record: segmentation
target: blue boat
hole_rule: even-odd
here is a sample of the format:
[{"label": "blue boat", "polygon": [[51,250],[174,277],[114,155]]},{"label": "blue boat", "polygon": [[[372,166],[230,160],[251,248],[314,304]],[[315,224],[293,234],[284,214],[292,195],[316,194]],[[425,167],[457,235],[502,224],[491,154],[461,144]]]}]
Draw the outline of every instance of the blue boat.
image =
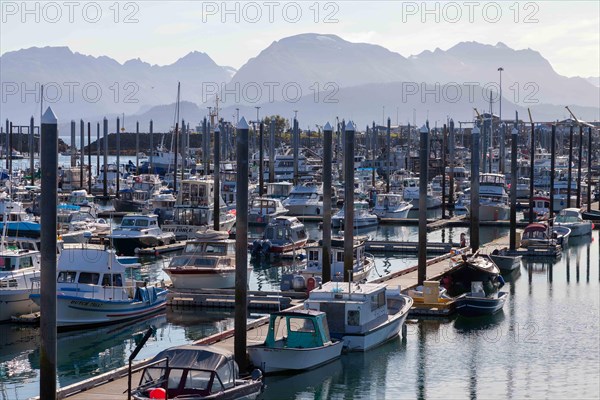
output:
[{"label": "blue boat", "polygon": [[482,282],[472,282],[472,291],[459,296],[456,300],[456,310],[460,316],[474,317],[492,315],[500,311],[503,307],[508,294],[507,292],[499,292],[486,296],[484,291]]}]

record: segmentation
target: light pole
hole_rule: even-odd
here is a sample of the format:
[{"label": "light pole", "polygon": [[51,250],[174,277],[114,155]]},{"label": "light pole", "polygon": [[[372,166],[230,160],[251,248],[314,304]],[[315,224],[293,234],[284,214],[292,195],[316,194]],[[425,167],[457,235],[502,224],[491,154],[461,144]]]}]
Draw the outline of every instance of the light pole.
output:
[{"label": "light pole", "polygon": [[501,123],[502,121],[502,110],[501,106],[502,96],[502,71],[504,70],[502,66],[498,68],[499,76],[499,118]]}]

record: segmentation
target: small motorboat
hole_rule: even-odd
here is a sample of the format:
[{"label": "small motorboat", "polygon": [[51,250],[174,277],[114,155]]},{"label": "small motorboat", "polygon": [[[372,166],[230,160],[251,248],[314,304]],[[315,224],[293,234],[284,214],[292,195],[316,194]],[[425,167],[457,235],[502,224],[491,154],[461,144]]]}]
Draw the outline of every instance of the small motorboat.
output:
[{"label": "small motorboat", "polygon": [[349,351],[365,351],[375,347],[389,340],[397,337],[413,304],[413,298],[400,293],[399,289],[390,289],[384,284],[367,283],[363,284],[353,283],[340,283],[328,282],[310,292],[309,297],[305,303],[308,308],[325,312],[332,337],[343,340],[345,349]]},{"label": "small motorboat", "polygon": [[521,264],[522,255],[514,255],[509,253],[507,248],[505,248],[500,250],[496,249],[489,255],[490,259],[497,265],[501,272],[509,272],[519,268]]},{"label": "small motorboat", "polygon": [[458,259],[455,257],[451,259],[454,261],[453,268],[442,276],[441,282],[442,286],[447,289],[448,295],[453,297],[468,292],[471,287],[472,282],[477,281],[483,282],[486,293],[493,293],[500,287],[504,285],[504,281],[500,274],[499,268],[486,256],[479,255],[479,251],[471,255],[464,254],[460,255]]},{"label": "small motorboat", "polygon": [[162,399],[186,399],[191,400],[212,399],[216,400],[235,399],[255,399],[262,391],[263,386],[262,375],[259,370],[254,371],[250,377],[243,379],[239,378],[239,368],[234,359],[233,354],[222,348],[212,345],[183,345],[164,350],[157,354],[143,370],[138,387],[130,391],[132,397],[137,400]]},{"label": "small motorboat", "polygon": [[288,210],[282,205],[281,200],[277,199],[262,197],[260,197],[253,200],[250,206],[248,214],[248,224],[253,225],[267,225],[279,216],[282,216],[288,213]]},{"label": "small motorboat", "polygon": [[591,234],[592,230],[592,223],[588,221],[584,221],[581,213],[579,209],[575,208],[566,208],[561,210],[559,214],[554,221],[554,226],[555,228],[559,226],[566,227],[571,230],[570,237],[576,237],[583,236]]},{"label": "small motorboat", "polygon": [[251,253],[252,257],[266,256],[267,253],[287,253],[302,249],[306,245],[309,238],[304,225],[298,218],[289,216],[282,215],[276,217],[270,222],[265,231],[261,240],[255,240],[252,245],[252,249]]},{"label": "small motorboat", "polygon": [[567,243],[570,232],[570,229],[565,227],[555,227],[551,230],[548,224],[542,223],[532,223],[525,227],[521,240],[521,247],[526,248],[534,246],[550,246],[563,245]]},{"label": "small motorboat", "polygon": [[325,312],[312,310],[297,310],[295,311],[284,311],[271,314],[267,336],[263,344],[248,346],[247,350],[252,364],[260,369],[266,374],[293,370],[297,371],[311,369],[334,360],[340,356],[343,348],[343,340],[331,339],[327,325]]},{"label": "small motorboat", "polygon": [[390,221],[407,218],[409,211],[413,208],[412,204],[403,200],[401,194],[395,194],[391,193],[387,194],[377,194],[376,203],[373,212],[380,220],[388,220]]},{"label": "small motorboat", "polygon": [[[378,226],[378,216],[370,212],[368,202],[364,201],[356,201],[354,204],[354,208],[353,229],[358,229]],[[343,208],[333,216],[331,220],[333,228],[343,228],[345,221],[345,210]],[[408,213],[407,209],[406,213]]]},{"label": "small motorboat", "polygon": [[163,232],[158,223],[158,216],[154,214],[128,214],[123,218],[119,227],[113,230],[113,232],[107,236],[118,252],[127,255],[134,255],[137,249],[153,247],[175,243],[175,234],[171,232]]},{"label": "small motorboat", "polygon": [[591,221],[596,223],[600,223],[600,210],[589,210],[582,213],[582,218],[585,220]]},{"label": "small motorboat", "polygon": [[455,300],[456,310],[461,316],[474,317],[492,315],[496,313],[502,309],[508,294],[507,292],[499,292],[486,296],[483,287],[483,282],[472,282],[472,288],[471,292],[463,294]]}]

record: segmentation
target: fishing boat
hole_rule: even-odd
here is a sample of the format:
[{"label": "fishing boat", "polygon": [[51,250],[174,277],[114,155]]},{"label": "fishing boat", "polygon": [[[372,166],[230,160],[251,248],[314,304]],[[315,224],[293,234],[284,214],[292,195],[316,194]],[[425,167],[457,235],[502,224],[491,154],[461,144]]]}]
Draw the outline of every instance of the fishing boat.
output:
[{"label": "fishing boat", "polygon": [[211,289],[234,288],[236,268],[235,261],[235,240],[229,239],[229,233],[221,231],[208,230],[201,233],[195,238],[187,241],[183,253],[172,258],[168,267],[163,269],[171,279],[174,288],[181,289]]},{"label": "fishing boat", "polygon": [[533,203],[533,209],[534,217],[537,218],[543,217],[548,215],[550,208],[550,201],[549,197],[542,195],[538,195],[531,198],[531,202]]},{"label": "fishing boat", "polygon": [[386,194],[377,194],[375,206],[372,212],[381,220],[395,220],[407,218],[409,212],[413,205],[403,200],[401,194],[388,193]]},{"label": "fishing boat", "polygon": [[[58,259],[57,266],[57,327],[65,329],[108,324],[131,320],[156,312],[165,307],[167,290],[160,287],[138,285],[133,279],[127,280],[124,272],[132,264],[124,265],[119,262],[114,251],[101,249],[96,246],[74,246],[63,249]],[[29,296],[36,304],[40,305],[40,294],[33,294]]]},{"label": "fishing boat", "polygon": [[[365,245],[366,237],[362,236],[358,237],[354,237],[353,250],[353,258],[352,281],[356,282],[360,282],[366,279],[375,265],[375,260],[373,255],[365,252]],[[307,282],[309,278],[317,276],[319,279],[322,274],[323,248],[322,239],[317,245],[309,246],[305,249],[307,262],[306,267],[298,272]],[[344,281],[344,238],[340,236],[332,237],[330,253],[331,255],[331,280],[335,282],[340,282]]]},{"label": "fishing boat", "polygon": [[289,196],[293,188],[293,184],[291,182],[284,181],[280,182],[271,182],[267,183],[267,190],[266,197],[271,198],[278,199],[283,201]]},{"label": "fishing boat", "polygon": [[[162,228],[165,232],[173,233],[178,240],[186,240],[194,238],[198,232],[213,227],[214,223],[214,181],[206,179],[202,180],[187,179],[181,181],[181,189],[178,194],[173,214],[173,220],[167,220],[163,223]],[[219,196],[219,231],[229,231],[235,223],[235,217],[232,213],[228,212],[227,207],[223,200]]]},{"label": "fishing boat", "polygon": [[505,177],[501,174],[486,173],[480,175],[479,199],[480,203],[479,208],[479,215],[480,221],[489,221],[508,220],[509,216],[510,208],[508,204],[508,196],[505,189]]},{"label": "fishing boat", "polygon": [[413,304],[413,300],[410,296],[402,295],[398,289],[394,290],[389,288],[385,284],[363,283],[339,283],[329,282],[309,292],[309,297],[305,303],[308,308],[325,312],[331,336],[343,340],[345,349],[349,351],[366,351],[398,336],[400,331]]},{"label": "fishing boat", "polygon": [[148,248],[170,244],[175,242],[175,234],[169,232],[165,232],[159,227],[157,214],[129,214],[124,216],[119,227],[115,229],[107,237],[120,254],[129,255],[134,255],[137,249]]},{"label": "fishing boat", "polygon": [[522,256],[513,254],[511,254],[505,247],[504,249],[495,249],[489,256],[492,261],[497,265],[501,272],[510,272],[520,267],[521,263]]},{"label": "fishing boat", "polygon": [[[352,229],[358,229],[378,226],[378,216],[370,212],[368,202],[364,201],[355,201],[353,204],[354,212],[353,225]],[[344,228],[345,220],[345,208],[341,208],[331,219],[333,229],[334,228]]]},{"label": "fishing boat", "polygon": [[[586,220],[600,223],[600,210],[589,210],[582,213],[582,218]],[[596,227],[598,226],[597,224]]]},{"label": "fishing boat", "polygon": [[251,400],[256,398],[262,391],[263,386],[262,375],[258,370],[254,371],[251,376],[244,379],[239,378],[239,368],[231,352],[214,345],[184,345],[163,350],[152,359],[143,370],[138,387],[131,391],[132,398],[138,400],[163,399],[178,399],[199,400],[203,399],[218,400],[243,399]]},{"label": "fishing boat", "polygon": [[571,230],[570,237],[576,237],[583,236],[591,234],[592,230],[592,223],[588,221],[584,221],[580,210],[576,208],[563,208],[560,212],[556,217],[554,221],[554,227],[558,227],[561,226],[569,228]]},{"label": "fishing boat", "polygon": [[119,192],[119,197],[113,199],[113,204],[116,212],[140,212],[147,208],[149,202],[152,197],[160,192],[162,185],[162,183],[158,175],[152,174],[142,174],[140,175],[131,177],[131,186],[122,188]]},{"label": "fishing boat", "polygon": [[0,321],[5,321],[9,320],[15,315],[31,313],[39,310],[39,306],[32,301],[29,296],[32,294],[39,293],[40,285],[40,265],[41,257],[39,251],[19,249],[13,246],[8,246],[3,243],[0,246]]},{"label": "fishing boat", "polygon": [[262,240],[255,240],[252,245],[252,257],[264,256],[268,253],[277,253],[275,254],[287,253],[302,249],[307,244],[309,237],[306,231],[304,224],[295,217],[287,216],[278,216],[266,227]]},{"label": "fishing boat", "polygon": [[323,203],[323,192],[322,185],[311,182],[301,185],[295,186],[290,193],[289,197],[282,202],[283,206],[289,210],[288,215],[297,216],[321,216],[324,210]]},{"label": "fishing boat", "polygon": [[479,281],[483,282],[486,293],[492,293],[504,285],[504,281],[500,274],[500,269],[486,256],[479,255],[479,250],[473,254],[463,254],[452,258],[453,264],[453,269],[443,275],[441,281],[441,285],[446,289],[449,296],[456,296],[468,292],[473,281]]},{"label": "fishing boat", "polygon": [[[419,208],[420,188],[420,178],[416,177],[410,177],[403,180],[403,190],[402,194],[404,200],[411,203],[415,211]],[[441,200],[441,196],[434,195],[430,183],[427,187],[426,209],[432,209],[440,207],[442,202]]]},{"label": "fishing boat", "polygon": [[332,361],[340,357],[344,342],[340,340],[330,338],[329,330],[327,325],[325,312],[312,310],[296,310],[294,311],[283,311],[271,314],[267,336],[264,343],[257,345],[251,345],[247,348],[250,359],[253,365],[259,368],[266,374],[279,372],[308,370]]},{"label": "fishing boat", "polygon": [[472,282],[471,292],[459,296],[455,301],[455,309],[461,316],[474,317],[492,315],[496,313],[502,309],[509,293],[503,292],[499,292],[488,295],[486,295],[483,286],[483,282],[476,282]]},{"label": "fishing boat", "polygon": [[282,204],[281,200],[264,197],[260,197],[252,200],[248,214],[248,224],[253,225],[267,225],[279,216],[283,216],[289,212]]}]

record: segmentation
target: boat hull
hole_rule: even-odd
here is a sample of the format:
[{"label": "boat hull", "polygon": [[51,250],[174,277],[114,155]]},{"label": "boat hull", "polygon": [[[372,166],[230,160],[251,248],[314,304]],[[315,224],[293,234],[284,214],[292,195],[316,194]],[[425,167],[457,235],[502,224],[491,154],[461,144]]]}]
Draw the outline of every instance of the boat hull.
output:
[{"label": "boat hull", "polygon": [[230,272],[218,272],[212,271],[203,272],[192,269],[173,269],[165,268],[164,270],[169,276],[173,284],[173,287],[179,289],[214,289],[231,288],[235,287],[235,270]]},{"label": "boat hull", "polygon": [[289,204],[284,204],[288,211],[287,215],[292,216],[322,216],[323,208],[322,204]]},{"label": "boat hull", "polygon": [[136,249],[150,248],[163,245],[172,243],[174,240],[174,238],[171,239],[167,237],[163,238],[154,236],[145,236],[141,237],[126,237],[112,238],[111,240],[114,246],[119,254],[131,256],[136,254]]},{"label": "boat hull", "polygon": [[[367,332],[363,334],[344,334],[341,337],[344,342],[344,346],[347,351],[366,351],[382,344],[398,336],[401,328],[405,321],[408,314],[408,309],[406,312],[395,315],[389,317],[387,322],[383,325]],[[331,335],[336,338],[340,336],[332,332]]]},{"label": "boat hull", "polygon": [[491,221],[508,220],[509,218],[510,209],[511,208],[497,205],[480,204],[479,211],[480,221]]},{"label": "boat hull", "polygon": [[490,256],[491,260],[495,263],[502,272],[509,272],[519,268],[521,263],[521,256],[513,256],[497,255],[491,254]]},{"label": "boat hull", "polygon": [[272,348],[263,346],[249,346],[247,350],[250,358],[254,366],[261,369],[265,374],[282,372],[291,370],[295,371],[311,369],[332,361],[339,357],[343,348],[343,341],[338,341],[324,346],[313,348],[294,348],[276,347]]},{"label": "boat hull", "polygon": [[[197,232],[206,230],[207,226],[190,225],[170,224],[165,224],[161,226],[163,232],[172,233],[174,234],[177,240],[190,240],[198,237]],[[230,231],[235,223],[235,218],[229,218],[224,220],[221,218],[219,231]]]},{"label": "boat hull", "polygon": [[461,298],[456,301],[456,310],[459,315],[470,317],[493,315],[502,309],[506,299],[506,292],[500,292],[497,298],[473,297],[466,296]]},{"label": "boat hull", "polygon": [[12,290],[0,290],[0,322],[10,320],[12,316],[31,313],[39,311],[39,306],[30,299],[30,295],[33,294],[39,293],[39,290],[35,289],[34,290],[28,289],[18,289]]},{"label": "boat hull", "polygon": [[[166,300],[167,290],[157,289],[156,298],[153,302],[142,301],[138,300],[126,301],[114,301],[88,298],[62,294],[57,294],[57,326],[60,328],[73,328],[109,324],[136,319],[159,311],[166,306]],[[31,297],[35,303],[39,303],[39,295],[32,295]]]}]

